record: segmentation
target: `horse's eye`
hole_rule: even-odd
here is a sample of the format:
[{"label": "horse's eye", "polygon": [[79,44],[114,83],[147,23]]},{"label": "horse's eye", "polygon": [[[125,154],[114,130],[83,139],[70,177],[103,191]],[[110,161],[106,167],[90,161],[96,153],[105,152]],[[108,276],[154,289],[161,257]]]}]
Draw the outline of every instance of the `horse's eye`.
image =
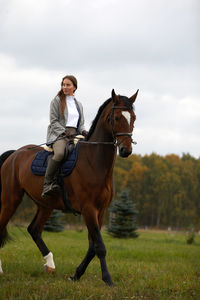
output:
[{"label": "horse's eye", "polygon": [[115,121],[119,121],[119,117],[117,115],[115,118]]}]

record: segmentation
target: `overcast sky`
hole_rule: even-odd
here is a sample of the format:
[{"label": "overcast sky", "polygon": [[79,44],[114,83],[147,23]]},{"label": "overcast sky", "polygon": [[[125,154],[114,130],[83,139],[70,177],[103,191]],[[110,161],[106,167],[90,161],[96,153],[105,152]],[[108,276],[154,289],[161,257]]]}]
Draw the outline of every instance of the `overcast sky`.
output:
[{"label": "overcast sky", "polygon": [[38,144],[45,142],[46,138],[46,131],[49,121],[49,104],[59,90],[62,77],[69,73],[76,76],[78,80],[78,89],[75,96],[83,104],[86,122],[86,128],[88,129],[100,105],[110,97],[113,87],[117,94],[125,95],[129,97],[139,89],[139,93],[135,105],[137,119],[135,123],[134,138],[138,144],[134,147],[133,152],[141,155],[155,153],[162,155],[173,153],[180,155],[187,152],[196,157],[200,157],[200,28],[200,1],[196,0],[32,0],[0,0],[0,153],[10,149],[16,149],[29,143]]}]

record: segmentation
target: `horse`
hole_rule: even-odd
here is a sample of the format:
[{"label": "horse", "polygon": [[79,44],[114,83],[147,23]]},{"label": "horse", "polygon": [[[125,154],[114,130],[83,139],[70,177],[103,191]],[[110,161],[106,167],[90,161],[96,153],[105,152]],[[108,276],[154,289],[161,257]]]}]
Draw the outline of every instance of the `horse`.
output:
[{"label": "horse", "polygon": [[[125,96],[117,95],[113,89],[111,93],[111,97],[101,105],[89,130],[87,138],[79,143],[77,163],[71,174],[64,178],[64,184],[73,209],[82,215],[88,231],[88,237],[89,245],[88,250],[84,258],[80,264],[76,269],[74,275],[69,278],[74,281],[78,281],[85,272],[88,265],[96,255],[99,259],[102,273],[102,279],[107,285],[112,286],[113,282],[106,263],[106,248],[102,238],[101,231],[105,210],[109,205],[113,196],[113,170],[118,148],[119,156],[126,158],[132,153],[132,133],[136,116],[134,110],[134,104],[139,90],[130,98]],[[1,175],[0,180],[1,187],[0,216],[0,248],[4,246],[9,237],[6,227],[22,200],[25,191],[37,206],[37,211],[35,216],[27,229],[33,240],[39,249],[46,262],[44,266],[47,273],[54,272],[55,266],[52,253],[47,247],[42,238],[43,227],[52,213],[54,209],[62,210],[65,208],[61,195],[58,193],[45,198],[41,197],[44,180],[44,176],[37,176],[32,173],[30,169],[31,164],[36,154],[44,148],[33,145],[27,145],[15,150],[8,151],[1,155],[0,160]],[[2,265],[0,259],[0,272],[3,273]]]}]

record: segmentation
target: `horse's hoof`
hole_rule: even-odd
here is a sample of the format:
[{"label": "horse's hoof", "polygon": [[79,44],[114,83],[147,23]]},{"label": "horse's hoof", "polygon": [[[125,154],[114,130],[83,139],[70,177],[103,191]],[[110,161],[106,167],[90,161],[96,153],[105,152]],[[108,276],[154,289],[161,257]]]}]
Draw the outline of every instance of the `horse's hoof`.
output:
[{"label": "horse's hoof", "polygon": [[110,287],[115,287],[115,284],[112,282],[106,282],[106,285]]},{"label": "horse's hoof", "polygon": [[69,282],[70,281],[73,281],[74,282],[79,280],[80,279],[75,276],[72,276],[68,277]]},{"label": "horse's hoof", "polygon": [[104,277],[103,281],[109,286],[112,287],[116,286],[115,285],[112,280],[111,278],[110,278],[105,279]]},{"label": "horse's hoof", "polygon": [[68,281],[74,281],[73,277],[71,275],[69,278],[68,276]]},{"label": "horse's hoof", "polygon": [[55,269],[50,267],[46,265],[44,267],[45,273],[49,274],[53,274],[55,271]]}]

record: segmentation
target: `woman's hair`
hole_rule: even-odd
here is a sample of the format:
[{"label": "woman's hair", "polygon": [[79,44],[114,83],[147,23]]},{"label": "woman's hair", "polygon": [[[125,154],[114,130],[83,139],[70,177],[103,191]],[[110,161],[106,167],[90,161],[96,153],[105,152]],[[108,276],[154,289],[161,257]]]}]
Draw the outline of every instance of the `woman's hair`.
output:
[{"label": "woman's hair", "polygon": [[58,95],[60,99],[60,103],[61,113],[64,117],[64,112],[66,105],[66,95],[64,94],[62,89],[63,83],[65,79],[69,79],[73,84],[75,88],[76,91],[77,87],[77,79],[72,75],[68,75],[64,77],[63,78],[61,84],[61,90],[58,92],[57,97]]}]

